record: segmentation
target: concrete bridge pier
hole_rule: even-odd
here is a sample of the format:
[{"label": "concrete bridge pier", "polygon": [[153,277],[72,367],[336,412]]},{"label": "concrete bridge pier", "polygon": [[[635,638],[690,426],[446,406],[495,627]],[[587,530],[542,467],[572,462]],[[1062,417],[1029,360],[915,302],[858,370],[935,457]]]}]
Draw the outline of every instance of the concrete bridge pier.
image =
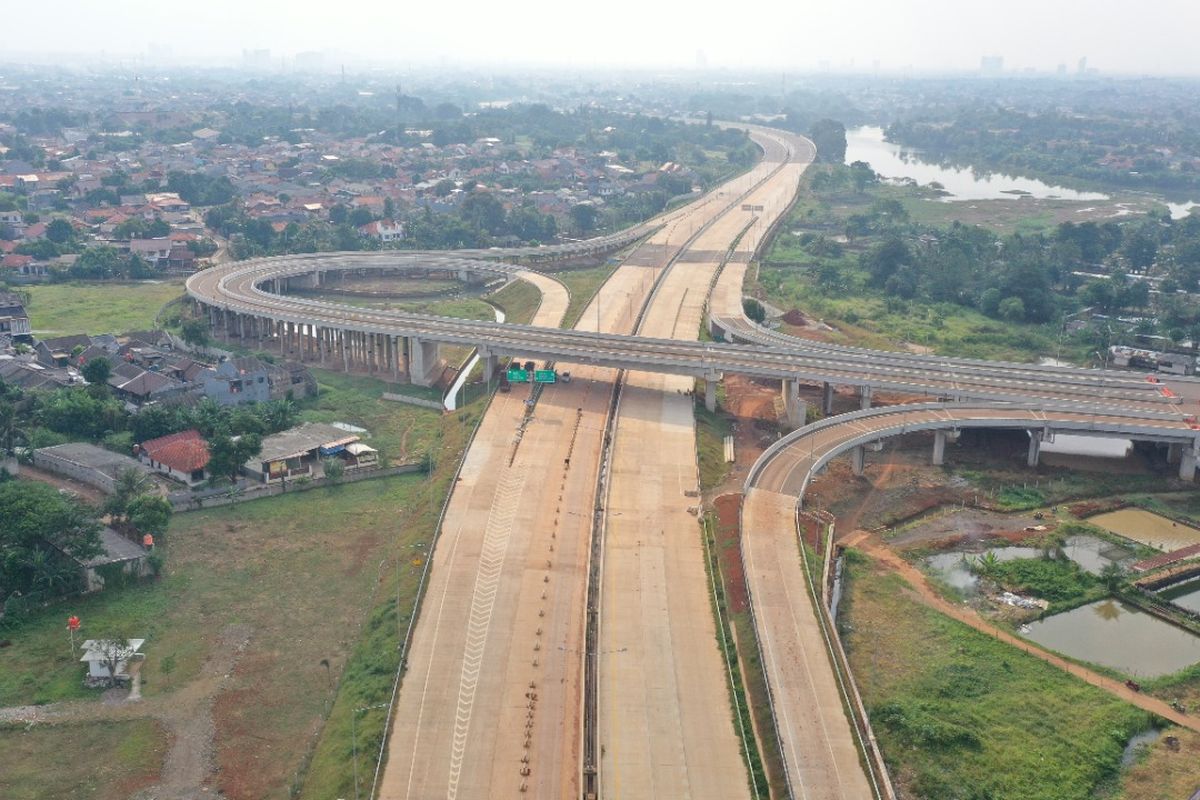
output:
[{"label": "concrete bridge pier", "polygon": [[854,475],[859,477],[863,476],[865,469],[865,457],[866,447],[861,445],[853,448],[851,452],[851,458],[852,468]]},{"label": "concrete bridge pier", "polygon": [[408,343],[409,351],[409,364],[410,378],[413,384],[427,387],[432,385],[436,377],[434,373],[439,359],[439,346],[437,342],[424,340],[414,337],[409,337]]},{"label": "concrete bridge pier", "polygon": [[1186,448],[1181,451],[1179,474],[1180,479],[1189,482],[1194,481],[1196,473],[1198,453],[1194,448]]},{"label": "concrete bridge pier", "polygon": [[1038,467],[1040,460],[1040,448],[1043,437],[1043,431],[1029,431],[1030,439],[1029,447],[1027,457],[1027,465],[1030,467]]},{"label": "concrete bridge pier", "polygon": [[870,409],[872,406],[873,388],[868,385],[864,385],[859,388],[858,392],[860,401],[860,409],[865,410]]},{"label": "concrete bridge pier", "polygon": [[481,347],[478,351],[479,360],[482,368],[483,379],[486,385],[490,385],[498,365],[498,356],[487,348]]},{"label": "concrete bridge pier", "polygon": [[786,416],[788,425],[793,428],[803,427],[806,423],[807,407],[807,402],[801,399],[799,392],[800,385],[798,380],[783,379],[782,384],[783,396]]},{"label": "concrete bridge pier", "polygon": [[945,450],[947,439],[947,433],[944,429],[935,431],[931,465],[940,466],[944,465]]},{"label": "concrete bridge pier", "polygon": [[833,384],[824,381],[822,391],[822,404],[821,409],[823,415],[828,416],[833,413],[834,389]]},{"label": "concrete bridge pier", "polygon": [[704,378],[705,382],[705,406],[708,411],[715,412],[717,405],[717,388],[718,384],[723,377],[721,373],[713,371],[705,372]]}]

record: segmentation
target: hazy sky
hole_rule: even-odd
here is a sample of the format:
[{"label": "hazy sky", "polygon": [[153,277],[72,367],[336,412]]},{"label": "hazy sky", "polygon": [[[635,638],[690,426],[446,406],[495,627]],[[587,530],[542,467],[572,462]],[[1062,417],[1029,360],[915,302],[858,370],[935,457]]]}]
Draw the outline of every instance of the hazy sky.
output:
[{"label": "hazy sky", "polygon": [[184,3],[150,0],[4,0],[0,60],[70,52],[122,55],[170,52],[178,60],[232,63],[245,48],[270,49],[274,64],[287,63],[296,52],[324,51],[327,66],[371,60],[407,65],[433,62],[462,63],[558,64],[572,66],[696,66],[702,50],[709,66],[812,70],[825,61],[832,68],[870,69],[877,59],[884,70],[976,69],[981,55],[1003,55],[1006,69],[1052,69],[1064,62],[1072,71],[1081,55],[1104,72],[1200,74],[1195,39],[1200,32],[1200,0],[1160,0],[1144,5],[1124,0],[774,0],[753,3],[663,0],[494,0],[348,0],[341,2],[306,0],[200,0]]}]

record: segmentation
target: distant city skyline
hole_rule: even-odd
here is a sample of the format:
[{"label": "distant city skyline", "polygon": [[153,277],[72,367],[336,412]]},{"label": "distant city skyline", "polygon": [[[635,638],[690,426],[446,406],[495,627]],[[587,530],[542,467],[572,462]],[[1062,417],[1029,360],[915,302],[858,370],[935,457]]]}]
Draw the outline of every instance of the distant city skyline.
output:
[{"label": "distant city skyline", "polygon": [[541,0],[500,3],[465,0],[450,8],[434,4],[400,4],[367,0],[330,6],[310,0],[237,2],[225,0],[178,6],[143,0],[64,0],[58,3],[22,3],[4,11],[8,38],[0,61],[38,61],[69,54],[117,60],[140,57],[168,64],[251,66],[259,69],[331,71],[341,67],[476,66],[480,65],[713,69],[779,69],[793,71],[979,71],[983,58],[1002,57],[1003,71],[1075,72],[1080,59],[1106,74],[1200,75],[1191,37],[1200,26],[1200,4],[1186,0],[1168,0],[1153,5],[1154,13],[1136,14],[1120,0],[1013,0],[1001,6],[934,0],[908,4],[875,0],[819,5],[769,0],[748,13],[734,6],[717,11],[700,5],[686,10],[626,0],[585,8]]}]

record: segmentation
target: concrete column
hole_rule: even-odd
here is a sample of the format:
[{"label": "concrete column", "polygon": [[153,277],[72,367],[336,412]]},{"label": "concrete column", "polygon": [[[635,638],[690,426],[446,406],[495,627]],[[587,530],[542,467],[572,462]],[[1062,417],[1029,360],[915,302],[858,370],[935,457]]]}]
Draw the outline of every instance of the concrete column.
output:
[{"label": "concrete column", "polygon": [[1030,431],[1030,441],[1027,459],[1027,465],[1030,467],[1037,467],[1040,459],[1040,446],[1042,439],[1042,431]]},{"label": "concrete column", "polygon": [[705,379],[705,406],[708,411],[715,412],[717,404],[717,381],[713,379]]},{"label": "concrete column", "polygon": [[834,385],[826,381],[823,385],[822,400],[822,413],[827,416],[833,414]]},{"label": "concrete column", "polygon": [[852,468],[854,475],[860,477],[864,474],[865,466],[865,447],[861,446],[857,446],[851,451],[852,459]]},{"label": "concrete column", "polygon": [[335,332],[337,347],[341,354],[343,366],[343,371],[348,373],[350,369],[347,336],[347,332],[343,330],[339,330]]},{"label": "concrete column", "polygon": [[944,463],[944,457],[947,438],[947,432],[943,430],[935,431],[932,459],[932,465],[941,467]]},{"label": "concrete column", "polygon": [[799,397],[799,381],[784,379],[782,383],[785,410],[788,424],[793,428],[803,427],[806,423],[807,403]]},{"label": "concrete column", "polygon": [[859,388],[860,408],[864,410],[872,408],[872,401],[873,391],[872,387],[868,385],[865,385]]},{"label": "concrete column", "polygon": [[1187,448],[1182,451],[1180,460],[1179,475],[1180,479],[1189,482],[1193,481],[1195,478],[1197,463],[1197,454],[1195,450],[1191,448]]},{"label": "concrete column", "polygon": [[498,357],[485,348],[480,348],[478,352],[482,369],[483,379],[486,385],[491,383],[498,364]]},{"label": "concrete column", "polygon": [[435,378],[433,374],[439,358],[439,348],[438,343],[411,337],[409,362],[410,370],[410,379],[414,384],[422,386],[431,386]]}]

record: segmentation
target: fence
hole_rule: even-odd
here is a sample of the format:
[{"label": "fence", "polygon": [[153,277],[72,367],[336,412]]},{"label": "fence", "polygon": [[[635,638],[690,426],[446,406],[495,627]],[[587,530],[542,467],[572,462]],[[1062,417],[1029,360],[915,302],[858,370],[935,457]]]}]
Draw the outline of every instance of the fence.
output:
[{"label": "fence", "polygon": [[423,462],[413,462],[392,467],[348,472],[337,481],[326,477],[292,481],[288,483],[256,484],[219,489],[196,491],[180,491],[169,494],[168,499],[176,512],[192,511],[229,505],[269,497],[331,486],[404,474],[423,472],[427,468]]}]

